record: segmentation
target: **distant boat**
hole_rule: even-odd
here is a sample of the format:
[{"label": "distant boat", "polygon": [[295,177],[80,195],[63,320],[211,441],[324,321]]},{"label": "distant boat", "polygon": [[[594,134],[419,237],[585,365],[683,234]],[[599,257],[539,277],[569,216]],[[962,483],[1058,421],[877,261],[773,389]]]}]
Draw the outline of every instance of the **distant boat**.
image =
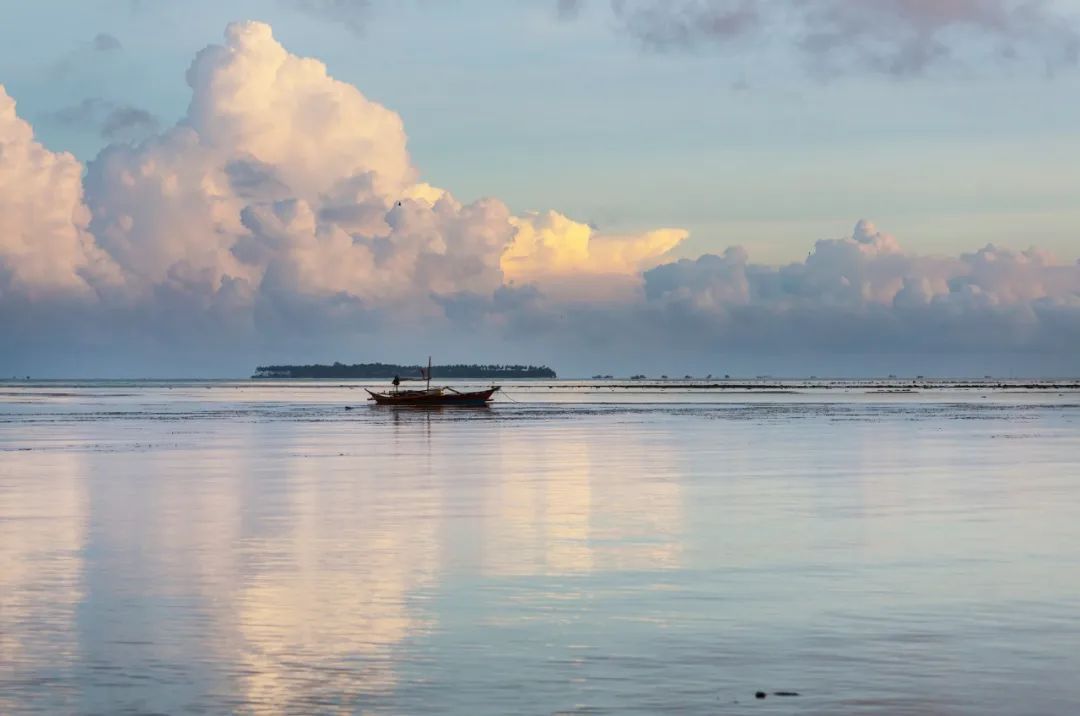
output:
[{"label": "distant boat", "polygon": [[[448,387],[431,388],[431,358],[429,358],[427,370],[421,369],[422,376],[418,378],[402,378],[395,376],[392,390],[388,392],[379,392],[365,389],[377,405],[417,406],[423,407],[434,406],[471,406],[486,405],[500,388],[496,386],[484,390],[464,392]],[[426,388],[419,390],[402,390],[398,387],[403,380],[422,380],[426,382]]]}]

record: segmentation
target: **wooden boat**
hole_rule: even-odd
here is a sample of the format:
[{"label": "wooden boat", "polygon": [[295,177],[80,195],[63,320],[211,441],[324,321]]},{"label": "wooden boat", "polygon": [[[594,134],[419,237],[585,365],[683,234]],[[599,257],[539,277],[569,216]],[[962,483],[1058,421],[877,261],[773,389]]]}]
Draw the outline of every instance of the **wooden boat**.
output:
[{"label": "wooden boat", "polygon": [[[417,406],[421,407],[450,406],[469,406],[486,405],[500,388],[495,386],[485,390],[464,392],[448,387],[431,388],[431,358],[429,357],[427,370],[421,369],[421,378],[400,378],[395,376],[393,383],[394,389],[388,392],[379,392],[365,389],[377,405]],[[421,390],[400,390],[398,386],[402,380],[424,380],[427,386]]]},{"label": "wooden boat", "polygon": [[457,391],[451,388],[436,388],[420,390],[412,390],[394,391],[383,393],[367,390],[373,400],[379,405],[420,406],[469,406],[486,405],[500,388],[496,386],[485,390],[465,392]]}]

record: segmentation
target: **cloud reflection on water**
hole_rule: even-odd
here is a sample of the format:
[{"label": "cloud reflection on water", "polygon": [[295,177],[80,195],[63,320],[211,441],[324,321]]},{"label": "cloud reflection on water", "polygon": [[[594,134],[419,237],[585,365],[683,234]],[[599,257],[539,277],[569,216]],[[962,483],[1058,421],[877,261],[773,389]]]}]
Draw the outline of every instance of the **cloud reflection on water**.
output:
[{"label": "cloud reflection on water", "polygon": [[[438,702],[452,713],[511,713],[524,701],[547,713],[581,704],[617,712],[638,709],[703,711],[764,681],[806,692],[805,705],[823,713],[848,713],[869,702],[938,713],[962,705],[978,713],[1011,713],[1028,706],[1053,714],[1074,697],[1076,578],[1068,545],[1076,543],[1076,398],[969,394],[731,396],[710,404],[648,394],[633,405],[572,402],[573,395],[467,414],[342,409],[357,398],[351,387],[133,387],[130,393],[0,403],[0,659],[0,712],[328,712],[416,713]],[[1009,683],[1046,684],[1015,699]]]},{"label": "cloud reflection on water", "polygon": [[[0,713],[13,713],[30,703],[47,710],[71,710],[73,693],[64,683],[81,656],[76,633],[77,612],[84,597],[82,548],[86,530],[85,474],[78,455],[21,451],[4,453],[0,469]],[[48,479],[36,479],[43,474],[53,475]]]},{"label": "cloud reflection on water", "polygon": [[[614,440],[598,442],[559,425],[486,422],[487,439],[469,448],[460,439],[460,425],[429,414],[390,413],[361,424],[246,423],[223,428],[198,421],[81,425],[89,433],[56,450],[17,451],[4,480],[4,520],[0,521],[3,597],[0,655],[29,678],[63,667],[76,692],[101,669],[136,702],[160,702],[164,684],[184,680],[204,705],[226,702],[269,711],[376,702],[391,697],[403,677],[400,662],[404,646],[442,628],[436,607],[447,571],[491,578],[578,576],[600,571],[669,569],[678,565],[681,500],[674,454],[654,440],[645,463]],[[82,695],[76,706],[91,711],[109,706],[100,693]],[[188,703],[179,692],[167,704],[174,709]],[[26,688],[19,687],[14,698],[25,704]]]}]

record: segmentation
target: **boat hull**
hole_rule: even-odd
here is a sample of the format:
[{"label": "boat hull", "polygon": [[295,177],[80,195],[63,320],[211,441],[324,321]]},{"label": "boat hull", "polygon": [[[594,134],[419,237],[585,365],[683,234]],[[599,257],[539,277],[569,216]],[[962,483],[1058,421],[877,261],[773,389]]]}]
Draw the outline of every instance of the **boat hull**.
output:
[{"label": "boat hull", "polygon": [[464,392],[440,390],[398,392],[400,393],[380,393],[367,390],[373,401],[378,405],[387,405],[421,407],[460,406],[469,406],[486,405],[500,388],[494,387],[483,391]]}]

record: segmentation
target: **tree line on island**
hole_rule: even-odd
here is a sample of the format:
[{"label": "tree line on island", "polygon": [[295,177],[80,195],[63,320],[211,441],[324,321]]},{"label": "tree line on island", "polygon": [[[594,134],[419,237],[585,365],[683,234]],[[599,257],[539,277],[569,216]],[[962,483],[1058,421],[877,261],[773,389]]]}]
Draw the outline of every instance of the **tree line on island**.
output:
[{"label": "tree line on island", "polygon": [[[258,366],[252,378],[327,379],[388,379],[398,376],[402,378],[421,378],[426,368],[419,365],[405,365],[381,363],[345,364],[336,361],[333,365],[280,365]],[[432,377],[447,379],[476,379],[557,378],[556,372],[547,366],[515,365],[446,364],[432,367]]]}]

